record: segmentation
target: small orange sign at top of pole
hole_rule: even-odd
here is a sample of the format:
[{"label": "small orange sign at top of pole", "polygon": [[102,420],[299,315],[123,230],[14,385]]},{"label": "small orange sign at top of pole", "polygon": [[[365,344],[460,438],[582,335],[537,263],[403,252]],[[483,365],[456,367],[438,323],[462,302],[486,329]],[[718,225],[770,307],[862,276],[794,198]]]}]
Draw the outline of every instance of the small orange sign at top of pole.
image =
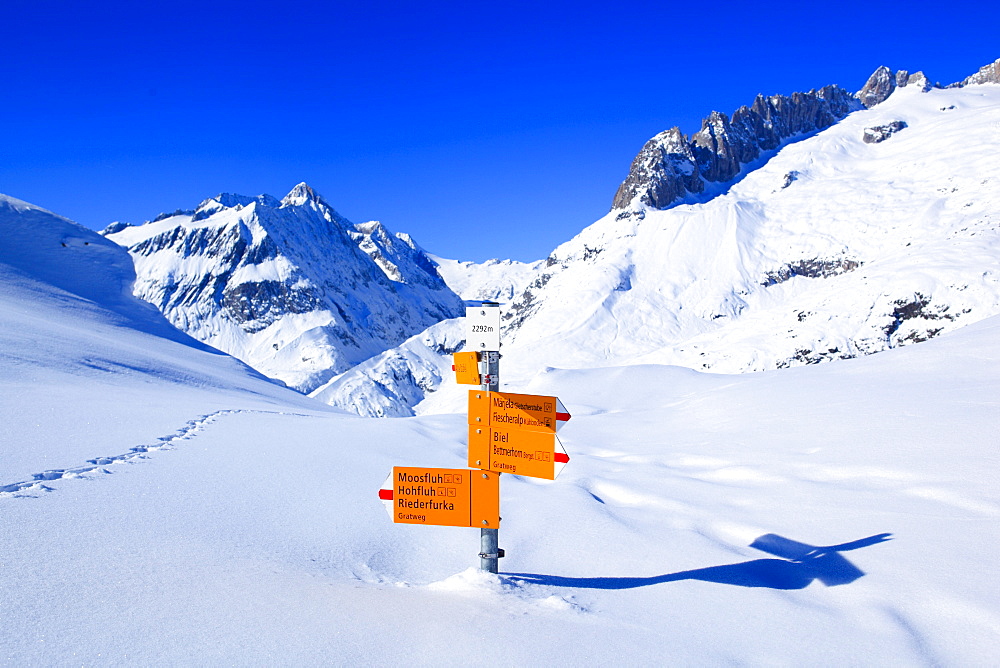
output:
[{"label": "small orange sign at top of pole", "polygon": [[461,384],[481,385],[481,380],[479,369],[479,352],[471,351],[473,352],[461,352],[453,354],[453,369],[456,374],[456,383]]}]

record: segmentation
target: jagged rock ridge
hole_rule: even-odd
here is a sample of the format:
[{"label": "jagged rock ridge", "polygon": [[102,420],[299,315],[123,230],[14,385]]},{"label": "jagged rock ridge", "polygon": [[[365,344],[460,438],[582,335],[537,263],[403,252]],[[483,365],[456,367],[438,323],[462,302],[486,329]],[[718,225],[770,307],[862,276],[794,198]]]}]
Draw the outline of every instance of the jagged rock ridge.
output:
[{"label": "jagged rock ridge", "polygon": [[636,206],[663,209],[686,195],[704,192],[707,182],[727,182],[738,176],[745,165],[757,159],[764,152],[776,149],[788,138],[828,127],[862,106],[855,96],[838,86],[827,86],[820,89],[790,95],[758,96],[750,107],[742,106],[730,117],[715,110],[702,123],[701,129],[689,138],[676,127],[661,133],[649,140],[633,161],[629,174],[616,193],[611,210],[626,210]]},{"label": "jagged rock ridge", "polygon": [[960,85],[962,86],[991,83],[996,83],[1000,84],[1000,59],[983,67],[976,73],[965,79]]},{"label": "jagged rock ridge", "polygon": [[871,76],[863,87],[856,95],[865,108],[871,108],[883,102],[898,88],[903,88],[909,86],[914,86],[925,92],[933,88],[940,88],[940,84],[932,84],[923,72],[918,72],[911,74],[906,70],[900,70],[894,73],[887,66],[880,66]]},{"label": "jagged rock ridge", "polygon": [[[853,94],[835,85],[803,93],[767,96],[759,95],[751,106],[739,107],[731,117],[715,110],[702,121],[702,128],[689,138],[676,127],[657,134],[645,144],[633,161],[628,175],[616,192],[611,210],[622,210],[624,215],[642,215],[643,208],[664,209],[686,196],[703,193],[708,183],[731,181],[736,178],[747,164],[757,159],[764,152],[773,150],[792,137],[826,128],[858,109],[871,108],[883,102],[898,88],[914,87],[925,92],[942,86],[931,82],[923,72],[894,71],[881,65],[869,78],[861,90]],[[981,68],[976,74],[948,87],[960,87],[972,84],[1000,83],[1000,60]]]}]

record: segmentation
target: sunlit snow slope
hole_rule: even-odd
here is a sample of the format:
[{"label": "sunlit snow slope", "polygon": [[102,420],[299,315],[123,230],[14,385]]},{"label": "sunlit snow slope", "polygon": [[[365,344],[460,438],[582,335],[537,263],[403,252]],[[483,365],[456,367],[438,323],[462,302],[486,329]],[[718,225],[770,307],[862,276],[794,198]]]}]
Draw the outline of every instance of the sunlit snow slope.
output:
[{"label": "sunlit snow slope", "polygon": [[701,203],[680,204],[666,210],[615,210],[555,250],[505,317],[512,348],[535,368],[541,364],[578,367],[649,360],[720,372],[745,372],[855,357],[931,338],[1000,312],[1000,84],[984,84],[955,89],[900,88],[878,106],[857,112],[822,132],[788,145],[724,193]]},{"label": "sunlit snow slope", "polygon": [[448,286],[465,300],[472,301],[489,301],[508,302],[521,294],[533,274],[541,265],[542,261],[527,263],[511,260],[502,260],[492,259],[482,263],[452,260],[429,255]]},{"label": "sunlit snow slope", "polygon": [[82,226],[21,201],[0,194],[0,340],[0,382],[2,386],[0,432],[0,491],[44,487],[45,481],[99,467],[95,461],[143,457],[134,447],[156,448],[226,411],[250,409],[282,411],[323,407],[272,382],[239,361],[205,345],[177,330],[152,306],[131,295],[135,273],[126,250]]}]

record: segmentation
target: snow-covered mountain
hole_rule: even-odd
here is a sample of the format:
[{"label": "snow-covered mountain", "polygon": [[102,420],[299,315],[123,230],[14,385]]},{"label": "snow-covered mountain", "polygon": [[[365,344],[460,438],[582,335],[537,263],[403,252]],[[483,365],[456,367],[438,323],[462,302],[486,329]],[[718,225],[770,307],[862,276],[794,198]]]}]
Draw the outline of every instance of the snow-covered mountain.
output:
[{"label": "snow-covered mountain", "polygon": [[505,315],[507,338],[520,350],[550,364],[576,366],[648,360],[724,372],[754,371],[867,354],[926,339],[1000,312],[1000,131],[1000,85],[988,83],[945,89],[918,86],[896,87],[883,102],[855,113],[825,130],[790,144],[720,195],[701,203],[676,205],[661,211],[648,206],[613,211],[552,253],[527,290]]},{"label": "snow-covered mountain", "polygon": [[130,250],[138,276],[134,293],[158,308],[180,329],[302,392],[312,391],[337,374],[440,321],[461,314],[461,299],[449,289],[426,254],[407,234],[392,234],[377,220],[356,225],[344,218],[303,182],[280,201],[267,195],[253,197],[225,194],[206,200],[193,211],[179,211],[139,226],[112,225],[104,231],[107,237]]},{"label": "snow-covered mountain", "polygon": [[[504,312],[504,341],[509,360],[501,374],[503,380],[522,381],[548,366],[572,368],[655,362],[726,373],[766,370],[859,356],[922,341],[1000,312],[1000,108],[1000,87],[993,82],[996,63],[958,85],[943,87],[928,85],[925,75],[879,69],[857,95],[852,113],[823,129],[786,136],[777,147],[742,165],[734,181],[706,185],[701,194],[667,202],[661,210],[636,195],[554,251],[528,278],[527,287]],[[460,395],[430,394],[435,376],[448,374],[450,359],[414,350],[428,333],[380,355],[378,365],[345,373],[367,375],[377,387],[362,414],[397,414],[385,406],[386,397],[405,397],[409,407],[421,391],[428,400],[400,413],[451,410]],[[334,385],[325,389],[323,400],[342,407],[360,400],[359,377],[349,383],[351,399]]]},{"label": "snow-covered mountain", "polygon": [[[447,399],[441,402],[442,408],[454,404],[454,391],[448,392],[445,380],[450,377],[451,354],[463,348],[465,335],[461,319],[450,319],[437,324],[397,346],[371,358],[335,377],[309,395],[330,405],[371,417],[400,417],[414,415],[414,408],[445,385]],[[488,300],[506,304],[522,293],[535,272],[543,265],[542,260],[531,263],[492,259],[482,263],[452,260],[430,255],[438,270],[448,285],[466,301],[473,302]]]},{"label": "snow-covered mountain", "polygon": [[462,318],[454,318],[436,324],[398,346],[373,357],[337,376],[310,394],[313,398],[330,405],[368,417],[407,417],[415,414],[414,408],[440,389],[451,376],[451,354],[462,349],[465,343],[465,333]]},{"label": "snow-covered mountain", "polygon": [[439,273],[451,289],[467,301],[489,301],[508,302],[522,293],[535,272],[543,264],[541,260],[529,263],[512,260],[491,259],[481,263],[445,259],[434,255],[429,255],[436,266]]}]

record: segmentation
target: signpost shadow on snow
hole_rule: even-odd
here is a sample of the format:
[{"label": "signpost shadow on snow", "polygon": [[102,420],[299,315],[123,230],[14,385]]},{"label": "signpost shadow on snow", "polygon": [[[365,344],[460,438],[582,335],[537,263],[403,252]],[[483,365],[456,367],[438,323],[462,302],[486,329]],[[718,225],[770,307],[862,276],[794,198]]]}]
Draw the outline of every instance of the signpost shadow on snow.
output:
[{"label": "signpost shadow on snow", "polygon": [[683,580],[698,580],[745,587],[759,587],[787,590],[804,588],[816,579],[827,586],[849,584],[866,574],[839,553],[880,543],[891,539],[891,534],[883,533],[843,544],[819,547],[797,542],[775,534],[766,534],[757,538],[750,546],[781,558],[777,559],[757,559],[745,562],[711,567],[649,577],[571,577],[522,573],[505,573],[508,579],[544,585],[595,589],[628,589]]}]

